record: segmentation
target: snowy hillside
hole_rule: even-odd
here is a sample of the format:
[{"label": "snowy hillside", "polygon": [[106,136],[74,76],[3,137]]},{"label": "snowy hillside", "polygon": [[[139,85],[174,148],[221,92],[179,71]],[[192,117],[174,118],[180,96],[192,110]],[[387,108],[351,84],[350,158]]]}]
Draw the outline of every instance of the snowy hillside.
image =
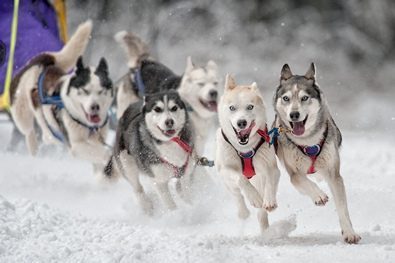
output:
[{"label": "snowy hillside", "polygon": [[[0,262],[296,262],[395,262],[395,193],[394,189],[395,175],[395,153],[392,149],[394,138],[346,132],[342,152],[342,170],[347,190],[351,217],[355,228],[363,238],[359,245],[348,245],[342,242],[336,214],[332,200],[324,207],[315,207],[308,198],[300,195],[291,185],[283,168],[278,196],[279,208],[270,215],[271,229],[264,237],[260,235],[254,212],[245,223],[237,219],[234,202],[224,188],[220,179],[210,170],[212,179],[200,180],[193,206],[179,203],[179,209],[173,212],[165,212],[160,204],[158,213],[152,218],[143,215],[136,203],[130,187],[123,179],[113,184],[107,184],[93,177],[89,164],[72,158],[68,154],[58,150],[44,154],[37,158],[30,157],[21,149],[22,153],[8,153],[2,148],[0,152]],[[0,135],[3,142],[9,141],[10,125],[0,122]],[[155,196],[154,190],[150,189],[148,194]],[[326,185],[320,184],[328,192]]]}]

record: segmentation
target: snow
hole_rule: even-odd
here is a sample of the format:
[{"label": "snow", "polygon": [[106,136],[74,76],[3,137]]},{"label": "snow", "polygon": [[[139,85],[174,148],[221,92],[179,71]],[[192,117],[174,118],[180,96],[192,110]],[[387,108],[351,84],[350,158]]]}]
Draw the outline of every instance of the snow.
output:
[{"label": "snow", "polygon": [[[179,208],[171,212],[165,211],[148,181],[143,181],[150,196],[156,200],[157,211],[152,218],[145,216],[137,205],[130,187],[124,179],[110,183],[94,177],[89,164],[72,158],[68,153],[58,149],[42,150],[39,157],[30,157],[21,146],[20,153],[10,153],[0,149],[0,262],[315,262],[395,262],[395,193],[394,189],[395,173],[395,153],[391,148],[395,138],[380,134],[347,131],[344,135],[344,145],[342,151],[342,172],[347,189],[350,213],[354,227],[363,239],[359,245],[349,245],[342,242],[335,209],[332,200],[324,207],[315,207],[308,198],[299,194],[291,185],[283,167],[278,196],[279,208],[269,215],[272,226],[265,235],[261,236],[253,208],[250,218],[243,222],[237,218],[234,202],[213,170],[209,170],[210,178],[198,180],[193,206],[177,200]],[[3,142],[7,142],[11,131],[9,123],[0,122],[0,135]],[[321,181],[320,186],[329,194],[328,187]]]}]

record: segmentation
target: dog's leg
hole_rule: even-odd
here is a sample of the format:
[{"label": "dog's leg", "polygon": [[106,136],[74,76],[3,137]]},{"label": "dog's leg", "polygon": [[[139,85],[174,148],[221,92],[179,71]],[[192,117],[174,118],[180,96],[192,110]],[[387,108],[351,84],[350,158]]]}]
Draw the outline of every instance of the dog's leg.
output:
[{"label": "dog's leg", "polygon": [[280,173],[276,165],[270,169],[266,169],[265,168],[263,177],[264,176],[266,175],[263,198],[263,208],[270,212],[276,209],[277,207],[276,195],[280,176]]},{"label": "dog's leg", "polygon": [[150,198],[146,194],[142,185],[139,179],[139,171],[134,159],[128,155],[127,151],[120,152],[119,159],[120,169],[122,173],[129,183],[131,184],[134,191],[137,199],[144,212],[148,215],[153,215],[153,204]]},{"label": "dog's leg", "polygon": [[326,178],[328,184],[333,195],[336,208],[339,218],[340,225],[342,230],[342,235],[345,242],[352,244],[358,243],[361,238],[358,234],[356,234],[352,226],[347,205],[347,201],[344,183],[342,178],[339,172],[334,172],[329,174]]},{"label": "dog's leg", "polygon": [[262,209],[259,209],[257,216],[258,217],[258,221],[260,226],[261,232],[262,233],[269,227],[268,214],[265,208],[260,208]]},{"label": "dog's leg", "polygon": [[192,189],[191,188],[191,178],[188,176],[184,176],[177,180],[176,185],[176,190],[178,194],[186,203],[191,204],[192,204],[192,200],[191,193]]},{"label": "dog's leg", "polygon": [[44,110],[43,108],[49,106],[43,106],[40,108],[38,108],[34,110],[34,115],[38,125],[40,128],[42,132],[42,139],[45,144],[55,144],[58,142],[57,141],[52,134],[45,120],[45,117],[43,112]]},{"label": "dog's leg", "polygon": [[168,181],[162,182],[164,181],[156,181],[156,185],[158,192],[162,199],[165,204],[169,210],[173,210],[177,208],[176,204],[169,190],[168,183]]},{"label": "dog's leg", "polygon": [[308,179],[306,175],[302,174],[294,173],[292,174],[291,175],[291,182],[300,193],[307,195],[311,198],[316,205],[321,206],[325,205],[326,204],[328,200],[328,196],[313,182],[309,179]]},{"label": "dog's leg", "polygon": [[98,141],[94,140],[80,141],[74,141],[70,139],[70,145],[71,149],[70,149],[73,156],[87,160],[93,163],[97,163],[102,164],[104,166],[111,156],[111,151],[104,145]]}]

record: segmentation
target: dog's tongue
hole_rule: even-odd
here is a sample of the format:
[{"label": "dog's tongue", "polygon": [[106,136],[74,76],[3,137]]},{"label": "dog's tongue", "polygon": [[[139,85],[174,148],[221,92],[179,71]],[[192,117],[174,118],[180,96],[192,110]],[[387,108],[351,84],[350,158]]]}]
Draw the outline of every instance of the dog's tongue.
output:
[{"label": "dog's tongue", "polygon": [[96,124],[100,122],[101,120],[100,116],[96,114],[92,115],[89,115],[89,121]]},{"label": "dog's tongue", "polygon": [[252,122],[249,127],[243,130],[239,131],[240,138],[241,137],[245,137],[243,136],[249,135],[252,129],[255,125],[255,122]]},{"label": "dog's tongue", "polygon": [[292,130],[293,134],[294,134],[298,136],[302,135],[304,133],[305,129],[303,121],[299,122],[293,122],[293,132]]},{"label": "dog's tongue", "polygon": [[217,112],[217,102],[215,101],[210,101],[212,102],[208,102],[208,108],[210,111]]}]

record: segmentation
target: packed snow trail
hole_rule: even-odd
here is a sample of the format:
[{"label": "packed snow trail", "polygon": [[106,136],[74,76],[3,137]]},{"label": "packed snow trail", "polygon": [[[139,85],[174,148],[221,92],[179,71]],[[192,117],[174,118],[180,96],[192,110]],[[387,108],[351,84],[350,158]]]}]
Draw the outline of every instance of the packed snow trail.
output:
[{"label": "packed snow trail", "polygon": [[[316,207],[308,197],[300,195],[289,182],[289,178],[282,167],[278,198],[279,207],[269,217],[272,226],[264,236],[260,235],[255,213],[251,207],[251,217],[244,222],[238,219],[234,202],[211,168],[211,178],[200,180],[193,206],[178,202],[179,208],[171,212],[166,212],[147,181],[143,181],[151,197],[156,200],[157,213],[152,218],[145,216],[135,202],[132,190],[124,179],[109,184],[99,180],[93,176],[91,167],[88,163],[74,159],[68,153],[58,150],[34,158],[24,153],[8,153],[3,148],[0,152],[0,262],[288,262],[395,262],[395,193],[394,189],[395,175],[395,152],[391,149],[395,139],[369,134],[344,133],[344,145],[341,152],[342,166],[341,171],[345,181],[351,217],[355,229],[363,238],[359,245],[349,245],[342,242],[336,213],[332,199],[325,207]],[[10,127],[1,122],[0,133],[3,143],[9,140]],[[320,186],[329,194],[328,186],[321,181]]]}]

